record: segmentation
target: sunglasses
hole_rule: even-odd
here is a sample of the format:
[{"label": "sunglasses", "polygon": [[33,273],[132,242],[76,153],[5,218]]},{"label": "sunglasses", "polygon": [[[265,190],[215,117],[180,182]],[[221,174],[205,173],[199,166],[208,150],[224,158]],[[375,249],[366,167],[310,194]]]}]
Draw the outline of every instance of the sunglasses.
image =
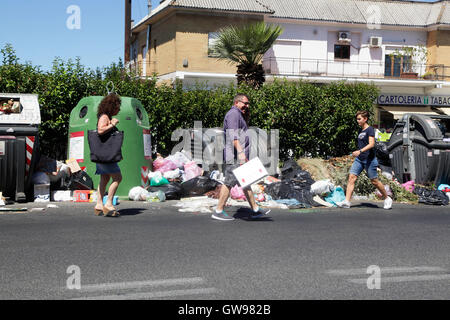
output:
[{"label": "sunglasses", "polygon": [[246,102],[240,101],[240,102],[245,104],[246,105],[250,105],[250,102]]}]

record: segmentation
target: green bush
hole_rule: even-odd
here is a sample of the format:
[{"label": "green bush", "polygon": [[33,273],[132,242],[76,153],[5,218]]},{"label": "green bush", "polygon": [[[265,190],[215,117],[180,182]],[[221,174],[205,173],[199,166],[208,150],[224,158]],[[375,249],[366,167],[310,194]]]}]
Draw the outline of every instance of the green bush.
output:
[{"label": "green bush", "polygon": [[192,128],[195,121],[201,120],[204,127],[222,127],[225,114],[231,105],[233,97],[238,91],[249,95],[251,103],[251,116],[250,125],[266,129],[279,129],[280,144],[280,160],[309,156],[326,158],[348,154],[355,149],[355,139],[358,127],[354,116],[357,110],[365,109],[372,113],[378,91],[373,85],[338,82],[326,86],[303,81],[295,82],[280,80],[265,85],[257,91],[249,87],[221,86],[209,90],[200,85],[185,91],[179,82],[176,86],[157,86],[155,77],[147,80],[143,80],[125,72],[121,61],[108,67],[93,71],[82,66],[79,59],[64,61],[58,58],[54,60],[52,69],[45,72],[29,63],[21,64],[12,47],[8,44],[1,52],[3,56],[3,62],[0,66],[0,92],[10,92],[38,94],[41,107],[42,124],[40,133],[41,149],[44,154],[62,159],[66,157],[68,125],[70,112],[83,96],[106,94],[106,84],[110,81],[114,82],[115,90],[119,95],[134,97],[140,100],[148,112],[152,135],[152,141],[158,152],[166,156],[177,142],[171,141],[171,133],[178,128]]}]

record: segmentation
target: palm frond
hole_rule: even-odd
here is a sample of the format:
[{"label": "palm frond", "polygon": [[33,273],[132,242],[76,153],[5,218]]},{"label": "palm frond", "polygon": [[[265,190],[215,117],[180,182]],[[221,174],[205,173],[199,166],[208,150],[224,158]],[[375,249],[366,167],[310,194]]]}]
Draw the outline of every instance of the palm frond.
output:
[{"label": "palm frond", "polygon": [[263,56],[271,47],[278,37],[283,31],[282,27],[269,25],[263,22],[254,23],[242,26],[229,26],[219,30],[219,37],[216,41],[212,49],[212,54],[219,59],[229,60],[232,63],[237,63],[247,65],[259,64]]}]

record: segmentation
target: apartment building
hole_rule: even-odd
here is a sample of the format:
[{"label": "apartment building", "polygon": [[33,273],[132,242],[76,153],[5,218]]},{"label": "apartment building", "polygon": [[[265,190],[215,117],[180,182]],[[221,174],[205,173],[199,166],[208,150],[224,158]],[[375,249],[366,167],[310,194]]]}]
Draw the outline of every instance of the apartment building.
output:
[{"label": "apartment building", "polygon": [[176,0],[163,0],[154,10],[132,27],[129,66],[138,70],[141,76],[146,77],[156,74],[159,80],[171,82],[179,78],[187,87],[199,81],[211,85],[235,81],[236,66],[209,56],[209,49],[217,36],[217,31],[224,26],[250,23],[256,21],[264,21],[282,26],[285,30],[274,45],[264,56],[263,63],[268,83],[276,78],[284,78],[294,81],[304,79],[319,83],[341,81],[373,83],[380,88],[377,117],[382,124],[389,126],[405,112],[415,112],[435,114],[450,114],[450,0],[444,0],[433,3],[389,0]]}]

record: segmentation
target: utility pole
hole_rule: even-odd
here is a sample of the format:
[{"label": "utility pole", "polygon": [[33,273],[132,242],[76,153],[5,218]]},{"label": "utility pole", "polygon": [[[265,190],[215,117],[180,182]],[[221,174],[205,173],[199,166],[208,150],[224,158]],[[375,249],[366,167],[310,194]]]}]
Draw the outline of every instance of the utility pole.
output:
[{"label": "utility pole", "polygon": [[128,63],[130,60],[130,46],[131,26],[131,16],[132,0],[125,0],[125,33],[124,54],[124,63]]}]

